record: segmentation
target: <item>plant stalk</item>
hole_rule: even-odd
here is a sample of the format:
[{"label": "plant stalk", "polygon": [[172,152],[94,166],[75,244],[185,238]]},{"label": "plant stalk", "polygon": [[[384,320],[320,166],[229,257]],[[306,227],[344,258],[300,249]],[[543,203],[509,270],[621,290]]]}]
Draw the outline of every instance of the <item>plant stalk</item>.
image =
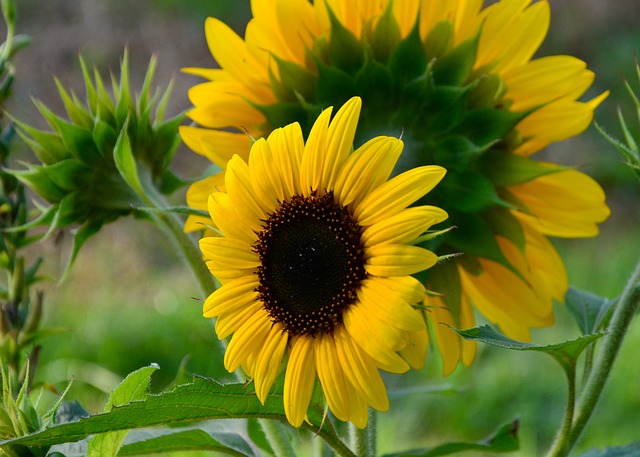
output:
[{"label": "plant stalk", "polygon": [[558,433],[552,447],[547,454],[548,457],[556,457],[565,456],[568,452],[569,441],[572,429],[573,419],[575,410],[576,394],[576,383],[575,368],[573,365],[570,369],[566,369],[568,384],[568,389],[567,404],[565,414],[561,428]]},{"label": "plant stalk", "polygon": [[377,453],[377,414],[372,408],[368,408],[368,424],[363,430],[359,429],[352,424],[350,424],[351,444],[355,454],[359,457],[376,457]]},{"label": "plant stalk", "polygon": [[608,329],[609,333],[604,339],[600,350],[595,360],[592,373],[587,381],[579,400],[568,444],[567,453],[569,452],[580,436],[590,417],[599,399],[627,330],[640,304],[640,262],[639,262],[627,283],[614,312]]}]

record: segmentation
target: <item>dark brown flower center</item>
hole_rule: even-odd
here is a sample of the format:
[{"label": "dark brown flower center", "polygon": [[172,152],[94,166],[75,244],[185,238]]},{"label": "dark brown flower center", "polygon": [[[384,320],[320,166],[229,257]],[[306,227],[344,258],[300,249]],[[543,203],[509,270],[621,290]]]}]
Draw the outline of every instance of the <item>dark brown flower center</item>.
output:
[{"label": "dark brown flower center", "polygon": [[365,276],[363,249],[360,240],[362,229],[352,217],[346,208],[336,203],[331,192],[319,197],[314,194],[308,197],[296,196],[285,202],[263,223],[263,230],[259,233],[255,249],[260,256],[261,262],[258,272],[260,283],[258,288],[259,296],[273,321],[282,323],[289,334],[294,335],[304,334],[313,335],[319,332],[328,333],[341,321],[344,310],[356,301],[356,291]]}]

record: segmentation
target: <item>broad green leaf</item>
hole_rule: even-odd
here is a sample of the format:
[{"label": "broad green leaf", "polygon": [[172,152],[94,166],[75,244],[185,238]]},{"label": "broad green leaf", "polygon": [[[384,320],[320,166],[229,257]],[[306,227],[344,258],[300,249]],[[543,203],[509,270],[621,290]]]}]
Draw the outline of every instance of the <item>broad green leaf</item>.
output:
[{"label": "broad green leaf", "polygon": [[255,455],[244,438],[237,434],[219,432],[211,434],[199,429],[164,429],[162,430],[147,430],[132,432],[128,438],[131,442],[124,444],[118,453],[118,457],[143,455],[181,451],[210,451],[233,456],[251,456]]},{"label": "broad green leaf", "polygon": [[513,340],[497,332],[487,324],[483,326],[465,330],[453,329],[466,339],[478,341],[507,349],[525,351],[533,351],[542,352],[548,354],[558,361],[566,372],[574,370],[578,358],[582,351],[586,348],[593,342],[604,335],[604,333],[597,333],[581,336],[575,339],[556,344],[542,346]]},{"label": "broad green leaf", "polygon": [[583,334],[590,334],[598,331],[602,328],[613,309],[616,300],[612,300],[602,297],[571,287],[565,295],[565,303],[568,309],[576,321]]},{"label": "broad green leaf", "polygon": [[[151,375],[159,368],[156,364],[140,369],[129,374],[111,393],[108,401],[105,407],[105,412],[111,411],[114,407],[128,404],[133,401],[138,401],[142,400],[146,397],[150,382]],[[116,457],[121,446],[128,432],[128,430],[101,434],[97,435],[89,441],[87,451],[87,457]]]},{"label": "broad green leaf", "polygon": [[[196,377],[192,383],[180,386],[170,391],[156,395],[148,395],[145,400],[133,402],[113,409],[109,412],[95,415],[78,421],[54,426],[30,435],[0,442],[0,446],[15,444],[34,446],[56,444],[80,440],[92,434],[162,425],[168,425],[213,419],[252,418],[274,419],[286,422],[283,403],[283,383],[278,383],[262,405],[251,388],[242,383],[220,384],[214,380]],[[305,422],[303,426],[323,436],[333,435],[326,425],[320,428],[322,421],[322,411],[318,408],[309,408],[308,415],[309,423]]]},{"label": "broad green leaf", "polygon": [[422,449],[406,451],[400,453],[388,454],[383,457],[400,457],[404,456],[427,457],[434,457],[448,455],[465,451],[473,450],[486,452],[501,453],[512,452],[519,449],[518,430],[519,424],[517,420],[509,424],[504,425],[495,433],[491,436],[479,442],[458,442],[448,443],[429,449]]},{"label": "broad green leaf", "polygon": [[606,449],[598,450],[593,449],[581,454],[576,457],[640,457],[640,442],[636,442],[626,446],[604,448]]}]

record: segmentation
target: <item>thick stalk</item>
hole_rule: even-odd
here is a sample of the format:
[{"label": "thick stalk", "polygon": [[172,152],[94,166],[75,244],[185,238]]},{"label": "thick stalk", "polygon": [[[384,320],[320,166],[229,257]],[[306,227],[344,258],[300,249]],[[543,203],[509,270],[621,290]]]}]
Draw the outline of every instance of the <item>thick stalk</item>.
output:
[{"label": "thick stalk", "polygon": [[363,430],[359,429],[350,423],[351,442],[352,448],[358,457],[375,457],[377,454],[377,413],[371,408],[368,409],[368,424]]},{"label": "thick stalk", "polygon": [[568,383],[568,393],[566,410],[561,429],[560,429],[552,447],[547,454],[548,457],[558,457],[565,456],[568,451],[569,441],[571,433],[575,408],[576,394],[576,384],[575,367],[570,368],[572,369],[566,371]]},{"label": "thick stalk", "polygon": [[567,453],[578,439],[587,423],[599,399],[627,330],[640,304],[640,261],[629,279],[615,310],[608,329],[609,333],[604,339],[595,361],[592,373],[587,382],[579,400],[568,445]]}]

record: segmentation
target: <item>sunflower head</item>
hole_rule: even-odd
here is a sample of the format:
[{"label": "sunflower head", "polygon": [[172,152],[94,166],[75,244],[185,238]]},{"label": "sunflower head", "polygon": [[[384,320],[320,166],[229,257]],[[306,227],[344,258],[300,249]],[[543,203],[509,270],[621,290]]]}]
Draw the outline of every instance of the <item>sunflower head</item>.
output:
[{"label": "sunflower head", "polygon": [[254,379],[257,397],[264,401],[282,364],[286,361],[284,404],[288,420],[299,427],[305,416],[317,378],[331,411],[341,420],[350,421],[360,427],[366,426],[368,405],[380,410],[388,409],[388,400],[379,369],[399,373],[422,365],[427,346],[426,324],[420,313],[411,306],[423,300],[426,289],[412,276],[436,264],[438,256],[414,244],[429,227],[446,219],[447,213],[437,207],[421,205],[408,208],[432,189],[446,174],[439,166],[420,166],[389,179],[402,151],[403,143],[394,137],[375,137],[351,152],[361,106],[360,98],[351,98],[331,119],[331,107],[322,112],[304,143],[301,126],[296,123],[275,130],[265,139],[259,139],[252,147],[249,162],[236,155],[228,163],[224,192],[211,188],[208,211],[221,236],[204,237],[200,243],[209,268],[223,285],[205,300],[204,316],[217,318],[216,330],[220,339],[232,336],[225,355],[225,366],[230,372],[240,367]]},{"label": "sunflower head", "polygon": [[[189,68],[185,71],[208,79],[189,92],[194,108],[188,114],[197,126],[181,127],[181,136],[190,148],[215,162],[224,172],[192,185],[186,197],[190,206],[205,209],[210,186],[225,186],[224,171],[234,153],[247,160],[250,148],[243,128],[258,138],[295,121],[305,135],[311,131],[315,119],[325,107],[340,105],[355,95],[364,101],[361,118],[353,138],[356,146],[377,135],[401,136],[405,146],[391,173],[396,175],[427,165],[440,165],[448,170],[441,184],[415,204],[442,207],[449,215],[448,223],[457,228],[427,245],[440,255],[465,253],[454,261],[420,275],[429,288],[443,295],[427,299],[428,317],[458,328],[474,326],[472,305],[514,339],[530,339],[530,329],[553,323],[552,302],[562,300],[567,287],[566,272],[547,236],[578,237],[596,235],[597,225],[609,215],[602,189],[587,176],[574,170],[535,160],[534,154],[552,143],[577,135],[591,123],[594,110],[608,93],[581,102],[595,76],[580,59],[564,55],[533,58],[548,30],[551,12],[547,1],[500,0],[484,8],[482,0],[353,2],[349,0],[252,1],[253,16],[242,39],[220,20],[209,18],[205,24],[208,45],[220,69]],[[474,356],[474,345],[463,343],[446,326],[435,325],[438,341],[445,358],[445,371],[450,372],[460,359],[469,364]],[[187,229],[197,228],[193,216],[187,223]]]}]

